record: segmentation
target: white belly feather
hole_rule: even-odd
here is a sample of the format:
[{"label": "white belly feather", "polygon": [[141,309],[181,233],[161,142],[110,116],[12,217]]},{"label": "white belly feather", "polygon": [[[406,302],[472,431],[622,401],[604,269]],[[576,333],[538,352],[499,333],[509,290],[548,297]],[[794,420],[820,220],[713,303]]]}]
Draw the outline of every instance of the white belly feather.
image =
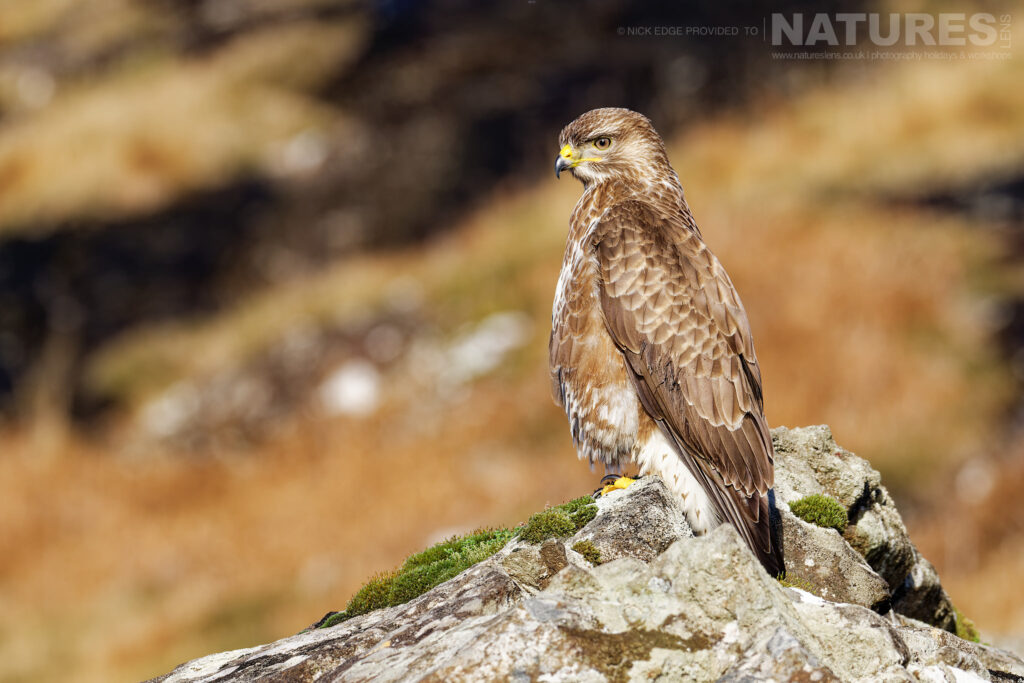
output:
[{"label": "white belly feather", "polygon": [[709,497],[681,459],[672,445],[657,429],[643,444],[638,444],[633,456],[640,469],[641,474],[654,474],[659,476],[670,490],[678,496],[689,524],[695,534],[701,535],[718,526],[721,522]]}]

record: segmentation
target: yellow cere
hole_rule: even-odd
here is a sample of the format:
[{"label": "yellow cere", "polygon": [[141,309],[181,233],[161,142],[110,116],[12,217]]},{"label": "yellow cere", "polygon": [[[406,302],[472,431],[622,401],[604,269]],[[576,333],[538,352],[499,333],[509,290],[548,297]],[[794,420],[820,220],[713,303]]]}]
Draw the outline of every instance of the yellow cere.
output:
[{"label": "yellow cere", "polygon": [[573,150],[571,144],[567,144],[561,148],[560,152],[560,156],[567,159],[571,158]]}]

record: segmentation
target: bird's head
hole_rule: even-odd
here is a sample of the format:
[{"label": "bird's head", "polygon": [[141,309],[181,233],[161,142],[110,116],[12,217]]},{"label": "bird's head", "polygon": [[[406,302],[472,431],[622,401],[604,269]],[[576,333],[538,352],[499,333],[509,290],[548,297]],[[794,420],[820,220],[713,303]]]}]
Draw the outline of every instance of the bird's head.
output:
[{"label": "bird's head", "polygon": [[670,169],[664,143],[647,117],[631,110],[620,108],[601,108],[586,112],[563,128],[559,137],[560,151],[555,163],[556,176],[567,169],[586,185],[612,179],[634,180],[655,177]]}]

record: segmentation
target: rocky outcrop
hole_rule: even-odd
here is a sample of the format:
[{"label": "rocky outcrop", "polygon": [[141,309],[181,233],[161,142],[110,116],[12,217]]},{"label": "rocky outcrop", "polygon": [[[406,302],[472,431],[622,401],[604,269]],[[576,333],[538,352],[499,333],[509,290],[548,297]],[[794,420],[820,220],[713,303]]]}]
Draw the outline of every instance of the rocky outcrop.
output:
[{"label": "rocky outcrop", "polygon": [[[950,631],[956,631],[956,617],[951,601],[942,588],[933,566],[922,557],[910,540],[905,526],[888,491],[882,486],[880,474],[865,460],[836,445],[827,425],[789,430],[782,428],[773,431],[776,454],[775,494],[785,517],[789,516],[787,504],[812,494],[826,494],[846,508],[850,524],[842,536],[846,543],[837,547],[845,553],[848,547],[856,551],[856,560],[869,566],[885,583],[896,612]],[[805,553],[821,549],[820,545],[802,543],[798,535],[786,534],[787,572],[789,576],[807,576]],[[867,605],[870,599],[865,592],[859,600],[850,594],[822,592],[821,597]],[[834,534],[829,530],[819,530],[827,534]],[[821,585],[827,592],[830,586]]]},{"label": "rocky outcrop", "polygon": [[[409,602],[355,617],[329,628],[315,628],[268,645],[212,655],[183,665],[158,681],[465,681],[474,680],[617,681],[648,680],[905,681],[1024,680],[1024,662],[1012,654],[956,637],[956,614],[931,565],[919,555],[877,473],[864,461],[836,446],[827,427],[774,431],[777,450],[776,506],[785,542],[788,575],[782,581],[768,575],[728,524],[703,537],[694,537],[665,486],[653,476],[599,499],[597,516],[573,536],[529,543],[517,538],[493,556]],[[793,515],[787,504],[814,493],[830,496],[847,509],[849,524],[843,532],[811,525]]]}]

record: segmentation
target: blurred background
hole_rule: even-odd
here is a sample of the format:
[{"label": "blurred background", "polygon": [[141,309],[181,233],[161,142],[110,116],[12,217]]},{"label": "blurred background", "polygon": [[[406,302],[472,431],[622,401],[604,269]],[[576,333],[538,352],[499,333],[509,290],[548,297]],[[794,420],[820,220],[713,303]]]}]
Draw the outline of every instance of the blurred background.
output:
[{"label": "blurred background", "polygon": [[[990,643],[1024,646],[1024,258],[1024,40],[1013,3],[727,1],[677,9],[612,0],[590,2],[437,0],[0,0],[0,681],[131,681],[155,676],[192,657],[281,638],[340,608],[367,577],[441,538],[485,525],[513,525],[539,509],[592,491],[600,475],[576,461],[563,414],[551,402],[545,361],[551,302],[578,182],[551,174],[559,128],[592,106],[627,106],[648,113],[663,136],[704,236],[732,275],[749,312],[764,376],[767,415],[771,425],[831,424],[837,440],[881,469],[920,548],[938,568],[948,592]],[[968,12],[1001,16],[996,46],[955,48],[896,47],[887,54],[836,59],[795,58],[762,40],[771,12]],[[737,27],[736,35],[673,35],[656,27]]]}]

